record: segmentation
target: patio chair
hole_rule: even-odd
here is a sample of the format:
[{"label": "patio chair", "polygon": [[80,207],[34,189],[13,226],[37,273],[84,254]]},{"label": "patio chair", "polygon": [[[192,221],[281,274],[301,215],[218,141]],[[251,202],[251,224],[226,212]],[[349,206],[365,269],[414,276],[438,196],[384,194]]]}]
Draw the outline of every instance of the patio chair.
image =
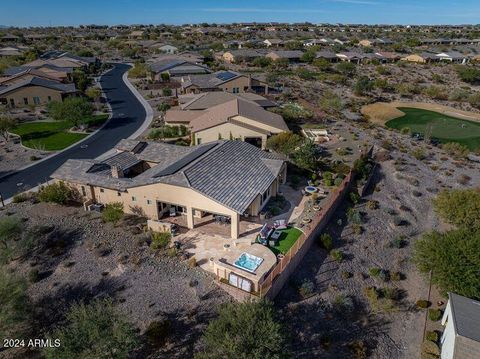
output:
[{"label": "patio chair", "polygon": [[273,225],[275,229],[287,229],[288,225],[287,221],[284,219],[277,219],[279,220],[275,220]]}]

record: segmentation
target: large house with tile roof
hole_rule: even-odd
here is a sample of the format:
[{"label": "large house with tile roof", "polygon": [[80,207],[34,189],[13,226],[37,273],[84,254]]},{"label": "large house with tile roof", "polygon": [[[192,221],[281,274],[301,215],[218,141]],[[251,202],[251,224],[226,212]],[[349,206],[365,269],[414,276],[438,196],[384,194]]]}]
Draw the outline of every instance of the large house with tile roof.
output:
[{"label": "large house with tile roof", "polygon": [[265,152],[247,143],[238,141],[217,141],[190,147],[179,146],[156,142],[145,142],[133,140],[121,140],[115,148],[116,152],[103,160],[87,160],[69,159],[52,176],[55,180],[63,181],[77,189],[84,201],[85,206],[95,203],[102,204],[121,202],[126,213],[141,213],[151,219],[158,220],[169,214],[172,209],[186,217],[188,228],[194,228],[196,218],[209,214],[221,215],[230,218],[232,239],[238,238],[240,216],[257,216],[271,197],[277,195],[281,184],[286,180],[286,162],[276,154]]}]

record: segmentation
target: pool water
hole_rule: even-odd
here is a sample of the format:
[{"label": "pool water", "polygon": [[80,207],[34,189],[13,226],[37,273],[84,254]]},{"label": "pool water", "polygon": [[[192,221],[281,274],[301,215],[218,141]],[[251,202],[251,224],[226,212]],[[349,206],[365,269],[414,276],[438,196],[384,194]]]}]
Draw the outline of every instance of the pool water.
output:
[{"label": "pool water", "polygon": [[235,266],[244,270],[254,273],[255,271],[260,265],[263,261],[263,259],[247,253],[242,253],[238,259],[234,262],[234,266]]}]

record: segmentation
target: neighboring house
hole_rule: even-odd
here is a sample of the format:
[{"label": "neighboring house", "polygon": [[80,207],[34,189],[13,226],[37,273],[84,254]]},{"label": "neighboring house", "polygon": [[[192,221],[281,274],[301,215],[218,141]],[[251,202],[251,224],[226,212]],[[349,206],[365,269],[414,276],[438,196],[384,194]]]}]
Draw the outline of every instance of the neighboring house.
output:
[{"label": "neighboring house", "polygon": [[454,51],[449,51],[451,52],[445,52],[439,53],[435,55],[440,61],[445,61],[453,63],[465,64],[469,61],[469,57],[462,54],[462,53]]},{"label": "neighboring house", "polygon": [[206,110],[196,118],[192,119],[190,123],[191,132],[196,144],[211,142],[221,139],[238,139],[249,143],[261,148],[266,148],[266,141],[270,136],[289,130],[282,116],[266,110],[256,104],[246,100],[237,98],[235,99],[212,107]]},{"label": "neighboring house", "polygon": [[475,300],[471,299],[452,293],[448,293],[449,299],[442,320],[442,325],[446,326],[441,339],[441,359],[471,359],[480,358],[480,302]]},{"label": "neighboring house", "polygon": [[228,63],[237,63],[245,61],[246,62],[250,62],[258,58],[265,56],[265,53],[254,49],[240,49],[238,50],[234,50],[226,51],[222,56],[223,61],[227,62]]},{"label": "neighboring house", "polygon": [[0,57],[20,56],[25,52],[25,49],[23,48],[18,47],[14,46],[8,46],[6,47],[0,48]]},{"label": "neighboring house", "polygon": [[259,92],[268,93],[268,84],[248,76],[243,75],[233,71],[219,71],[212,74],[204,75],[193,75],[182,77],[181,81],[183,94],[195,94],[203,92],[218,91],[222,91],[234,93],[242,93],[250,90],[251,89]]},{"label": "neighboring house", "polygon": [[280,185],[286,182],[286,163],[277,155],[263,151],[247,143],[236,141],[219,141],[192,147],[179,146],[156,142],[142,142],[134,140],[121,140],[114,149],[118,152],[103,160],[68,160],[51,175],[54,179],[64,181],[78,190],[87,206],[93,203],[105,204],[119,202],[123,204],[125,213],[142,213],[150,219],[158,220],[169,214],[172,209],[179,214],[186,216],[187,227],[191,229],[195,227],[195,219],[211,213],[230,217],[231,238],[236,239],[240,234],[240,216],[246,215],[257,216],[271,197],[278,194]]},{"label": "neighboring house", "polygon": [[44,105],[51,101],[57,101],[61,102],[66,97],[76,94],[77,91],[74,84],[65,84],[38,77],[32,77],[32,78],[6,87],[0,88],[0,101],[10,107],[20,107],[32,105]]},{"label": "neighboring house", "polygon": [[7,34],[2,37],[0,37],[0,41],[7,42],[15,42],[20,40],[20,37],[12,34]]},{"label": "neighboring house", "polygon": [[426,63],[435,62],[440,60],[436,55],[431,53],[424,52],[420,54],[410,54],[400,59],[403,61],[405,61],[419,63]]},{"label": "neighboring house", "polygon": [[325,45],[325,42],[319,39],[311,39],[303,41],[303,46],[306,47],[310,47],[314,46]]},{"label": "neighboring house", "polygon": [[136,31],[132,31],[128,36],[129,39],[142,39],[144,34],[144,31],[138,30]]},{"label": "neighboring house", "polygon": [[383,63],[386,63],[395,62],[401,59],[402,57],[403,56],[399,54],[394,52],[385,52],[379,51],[381,52],[377,52],[374,54],[379,61]]},{"label": "neighboring house", "polygon": [[260,95],[248,92],[235,94],[224,92],[216,91],[214,92],[208,92],[191,95],[180,95],[178,99],[180,108],[185,111],[194,110],[192,111],[204,110],[223,103],[239,98],[253,103],[265,109],[278,106],[275,102],[271,101]]},{"label": "neighboring house", "polygon": [[385,45],[391,45],[394,43],[391,40],[382,38],[377,38],[375,39],[366,39],[359,41],[359,45],[366,47],[380,46]]},{"label": "neighboring house", "polygon": [[335,53],[331,51],[325,50],[324,51],[320,51],[316,52],[315,58],[318,59],[323,59],[331,63],[338,62],[339,60],[339,59]]},{"label": "neighboring house", "polygon": [[166,44],[167,45],[160,46],[158,49],[162,52],[168,54],[176,54],[178,52],[178,48],[172,45]]},{"label": "neighboring house", "polygon": [[369,58],[365,55],[357,52],[349,51],[350,52],[345,52],[337,53],[336,56],[342,61],[350,62],[354,63],[359,64],[364,60]]},{"label": "neighboring house", "polygon": [[23,73],[31,69],[44,73],[46,76],[54,78],[56,81],[67,82],[71,81],[72,77],[73,69],[71,68],[63,68],[48,64],[42,64],[44,65],[32,66],[28,66],[24,65],[22,66],[9,68],[4,71],[4,76],[9,76],[7,77],[15,76],[19,74]]},{"label": "neighboring house", "polygon": [[291,63],[299,63],[304,53],[302,51],[296,50],[280,50],[278,51],[272,51],[267,54],[266,57],[271,59],[275,61],[282,59],[286,59]]},{"label": "neighboring house", "polygon": [[29,80],[35,77],[57,82],[62,82],[62,80],[55,76],[49,74],[40,70],[32,68],[26,68],[21,71],[12,75],[0,78],[0,86],[9,86]]},{"label": "neighboring house", "polygon": [[283,40],[279,39],[265,39],[263,42],[263,44],[267,47],[280,47],[284,45],[284,44]]},{"label": "neighboring house", "polygon": [[161,73],[167,73],[171,77],[178,77],[191,75],[204,74],[208,74],[212,72],[205,66],[184,60],[180,59],[168,59],[168,58],[153,63],[149,65],[150,74],[151,78],[155,81],[161,81]]}]

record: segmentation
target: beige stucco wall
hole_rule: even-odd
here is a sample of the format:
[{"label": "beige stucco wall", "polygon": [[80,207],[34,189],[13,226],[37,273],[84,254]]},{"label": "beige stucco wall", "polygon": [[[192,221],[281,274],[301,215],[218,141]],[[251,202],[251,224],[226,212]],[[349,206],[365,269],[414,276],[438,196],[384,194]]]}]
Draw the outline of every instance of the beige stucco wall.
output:
[{"label": "beige stucco wall", "polygon": [[[4,98],[6,98],[8,104],[11,105],[11,99],[15,100],[15,107],[22,107],[26,106],[30,105],[34,105],[33,97],[39,97],[41,105],[49,103],[49,95],[50,97],[50,101],[62,101],[62,95],[59,91],[51,89],[38,86],[30,86],[26,87],[20,88],[9,93],[5,94]],[[24,104],[24,98],[28,98],[28,105]]]},{"label": "beige stucco wall", "polygon": [[254,126],[264,130],[272,133],[275,134],[279,133],[284,132],[284,130],[259,122],[253,119],[248,118],[243,116],[236,116],[232,119],[239,121],[240,121],[248,125]]},{"label": "beige stucco wall", "polygon": [[229,63],[233,63],[235,60],[234,56],[229,52],[225,52],[222,57],[224,61]]},{"label": "beige stucco wall", "polygon": [[216,141],[219,139],[219,133],[222,139],[231,139],[230,133],[234,139],[240,139],[243,141],[245,137],[255,137],[262,138],[262,147],[265,147],[267,138],[267,135],[259,132],[230,123],[226,123],[210,128],[199,131],[195,133],[195,139],[197,144],[201,141],[200,143],[206,143]]}]

